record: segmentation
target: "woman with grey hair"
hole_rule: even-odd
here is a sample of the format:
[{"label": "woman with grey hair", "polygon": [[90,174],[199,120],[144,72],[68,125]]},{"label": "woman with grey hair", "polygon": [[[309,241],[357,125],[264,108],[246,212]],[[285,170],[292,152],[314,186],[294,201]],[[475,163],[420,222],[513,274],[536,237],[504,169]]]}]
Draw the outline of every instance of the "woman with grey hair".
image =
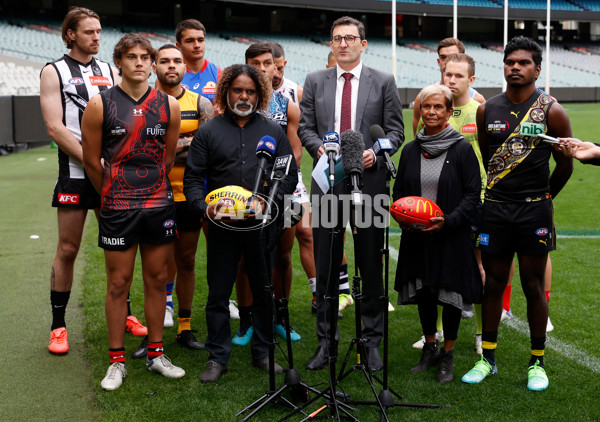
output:
[{"label": "woman with grey hair", "polygon": [[[404,147],[400,158],[398,172],[393,191],[393,200],[408,196],[418,196],[427,198],[436,203],[443,211],[444,216],[431,218],[432,227],[417,231],[403,229],[395,281],[395,290],[399,292],[398,304],[417,304],[422,330],[426,340],[419,363],[410,370],[420,372],[438,364],[437,381],[444,383],[453,380],[453,347],[458,334],[463,302],[481,303],[482,283],[471,245],[469,219],[479,201],[481,181],[477,159],[471,145],[447,123],[452,113],[452,93],[446,86],[429,85],[420,92],[420,114],[425,126],[416,136],[415,140]],[[439,304],[443,309],[442,317],[445,340],[442,351],[438,346],[435,335]]]}]

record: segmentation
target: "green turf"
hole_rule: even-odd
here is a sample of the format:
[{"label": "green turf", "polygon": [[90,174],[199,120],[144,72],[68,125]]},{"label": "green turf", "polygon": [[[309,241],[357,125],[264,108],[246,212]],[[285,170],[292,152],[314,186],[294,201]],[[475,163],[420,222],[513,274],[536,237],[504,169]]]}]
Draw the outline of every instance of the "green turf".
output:
[{"label": "green turf", "polygon": [[[142,361],[127,359],[128,376],[120,390],[103,392],[98,385],[108,365],[106,328],[104,314],[105,275],[102,251],[96,246],[97,226],[94,218],[90,221],[84,238],[85,286],[82,300],[85,317],[85,345],[74,322],[77,309],[72,299],[67,321],[71,326],[72,351],[64,358],[49,356],[46,349],[49,321],[48,274],[56,239],[55,212],[47,205],[56,174],[55,150],[43,148],[0,158],[0,182],[7,206],[0,212],[2,241],[0,255],[3,270],[0,276],[5,292],[0,306],[13,310],[5,316],[5,337],[16,340],[9,344],[9,354],[1,369],[4,385],[0,392],[1,420],[58,420],[58,402],[68,407],[64,414],[66,420],[91,420],[99,412],[103,421],[163,420],[176,421],[236,421],[235,414],[268,389],[268,375],[250,366],[250,348],[234,348],[227,373],[216,385],[200,384],[207,353],[186,351],[173,343],[176,328],[165,329],[165,348],[168,356],[188,372],[182,380],[169,380],[147,372]],[[515,320],[501,326],[498,353],[499,375],[476,386],[466,385],[458,380],[478,359],[473,350],[474,320],[463,320],[455,354],[455,380],[447,385],[438,385],[433,371],[414,375],[407,370],[419,359],[419,352],[409,346],[421,336],[416,307],[400,307],[390,315],[390,387],[402,395],[407,402],[452,404],[451,408],[437,409],[392,408],[388,412],[389,420],[472,421],[562,421],[569,417],[584,421],[600,420],[600,351],[594,334],[600,297],[598,287],[600,238],[559,238],[557,251],[552,254],[554,273],[550,313],[556,329],[549,336],[546,360],[551,386],[545,393],[531,393],[526,388],[526,367],[529,355],[525,302],[516,277],[512,305]],[[600,234],[600,212],[597,206],[600,168],[576,164],[573,177],[555,201],[556,222],[559,235]],[[304,338],[294,345],[294,360],[302,379],[309,384],[323,387],[328,378],[325,372],[308,372],[302,368],[316,348],[314,316],[310,312],[310,292],[294,246],[294,279],[290,308],[292,325]],[[205,247],[202,235],[197,258],[197,288],[194,302],[192,326],[202,341],[206,335],[204,308],[206,298]],[[567,105],[576,137],[593,141],[598,137],[589,123],[600,111],[599,105]],[[372,399],[362,375],[355,373],[343,382],[341,387],[357,398]],[[344,356],[353,334],[353,307],[349,307],[340,323],[340,354]],[[143,319],[143,294],[138,261],[132,293],[133,312]],[[274,421],[288,413],[279,406],[269,406],[253,420]],[[373,407],[360,406],[356,416],[362,421],[376,421],[380,418]],[[139,339],[126,335],[127,355],[137,347]],[[305,182],[309,182],[311,160],[306,156],[302,164]],[[400,237],[396,229],[392,231],[391,246],[397,249]],[[351,276],[353,273],[351,239],[347,242]],[[31,243],[29,233],[40,234],[39,245]],[[37,156],[47,156],[50,161],[35,163]],[[392,260],[390,278],[392,287],[395,264]],[[283,354],[277,350],[277,361],[284,363]],[[277,386],[281,385],[283,377],[277,376]],[[16,282],[19,290],[12,293]],[[233,321],[232,332],[238,328]]]}]

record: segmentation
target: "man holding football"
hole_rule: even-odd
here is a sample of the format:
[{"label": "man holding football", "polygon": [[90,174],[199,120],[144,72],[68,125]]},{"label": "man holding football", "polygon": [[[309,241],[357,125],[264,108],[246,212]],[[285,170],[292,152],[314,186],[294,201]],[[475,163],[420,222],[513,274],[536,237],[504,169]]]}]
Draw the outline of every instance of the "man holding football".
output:
[{"label": "man holding football", "polygon": [[[263,179],[255,181],[259,163],[256,151],[262,137],[269,135],[274,141],[274,157],[292,154],[292,150],[285,134],[278,124],[264,117],[259,111],[265,112],[272,90],[270,81],[259,71],[248,65],[234,65],[224,70],[217,86],[214,104],[225,112],[198,129],[191,144],[184,176],[184,193],[193,211],[208,218],[207,241],[207,280],[209,289],[206,310],[206,318],[208,333],[205,346],[209,353],[207,368],[201,377],[202,382],[216,382],[226,370],[231,351],[231,334],[228,303],[235,279],[240,257],[251,263],[247,268],[253,299],[252,313],[254,330],[251,345],[252,365],[267,371],[269,366],[268,348],[271,319],[270,304],[264,288],[271,267],[266,258],[266,234],[272,226],[262,229],[252,215],[236,221],[228,214],[221,212],[219,204],[207,205],[205,201],[205,180],[207,192],[230,185],[235,185],[251,190],[256,183],[263,187]],[[288,177],[280,184],[279,195],[291,195],[296,187],[296,178]],[[288,174],[296,175],[297,170],[296,161],[292,159]],[[264,174],[271,174],[273,163],[269,160],[266,164]],[[219,225],[219,220],[227,219],[228,228]],[[282,367],[274,364],[276,372],[282,372]]]}]

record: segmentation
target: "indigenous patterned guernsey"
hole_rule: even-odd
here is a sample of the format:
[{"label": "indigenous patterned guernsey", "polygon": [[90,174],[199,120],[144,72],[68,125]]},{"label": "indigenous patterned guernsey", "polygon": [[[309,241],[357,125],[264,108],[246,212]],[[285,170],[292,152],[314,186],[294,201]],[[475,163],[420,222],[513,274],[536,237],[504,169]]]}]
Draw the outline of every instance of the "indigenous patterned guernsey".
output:
[{"label": "indigenous patterned guernsey", "polygon": [[550,107],[555,103],[555,99],[536,89],[529,98],[520,104],[514,104],[507,99],[504,93],[496,96],[486,102],[484,122],[488,140],[489,156],[486,198],[490,199],[527,202],[549,198],[549,161],[552,151],[551,146],[534,135],[547,132],[547,119]]},{"label": "indigenous patterned guernsey", "polygon": [[[81,118],[90,98],[100,92],[112,87],[114,83],[110,65],[94,58],[87,64],[83,64],[66,55],[60,59],[48,65],[55,67],[58,75],[62,97],[63,117],[63,123],[78,141],[81,142]],[[72,159],[59,148],[58,152],[59,162],[59,178],[84,179],[84,173],[82,164]]]},{"label": "indigenous patterned guernsey", "polygon": [[104,117],[103,129],[102,156],[105,161],[102,194],[102,209],[113,210],[121,210],[165,207],[173,204],[172,192],[166,177],[164,164],[165,156],[165,135],[170,116],[168,96],[162,92],[149,87],[148,91],[136,102],[118,86],[101,93]]}]

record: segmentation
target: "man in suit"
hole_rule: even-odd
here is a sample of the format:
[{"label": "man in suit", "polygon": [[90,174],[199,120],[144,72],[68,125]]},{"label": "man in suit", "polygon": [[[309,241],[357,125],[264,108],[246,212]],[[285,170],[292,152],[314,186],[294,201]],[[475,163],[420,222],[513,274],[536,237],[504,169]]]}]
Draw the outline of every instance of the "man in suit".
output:
[{"label": "man in suit", "polygon": [[[324,152],[322,138],[327,131],[343,132],[351,128],[362,133],[366,147],[363,153],[364,170],[362,191],[364,195],[373,198],[379,194],[389,195],[385,188],[386,176],[385,162],[374,155],[370,133],[371,125],[381,125],[393,146],[392,154],[398,150],[404,139],[402,107],[393,75],[362,65],[361,56],[367,46],[364,25],[352,17],[341,17],[332,24],[330,45],[338,66],[310,73],[306,78],[301,103],[301,116],[298,133],[303,145],[313,158],[315,165]],[[383,303],[382,256],[384,230],[381,224],[376,227],[374,222],[382,218],[381,213],[371,212],[367,227],[358,229],[356,239],[361,248],[356,257],[363,280],[363,299],[362,308],[363,336],[366,340],[366,350],[371,369],[377,370],[383,367],[378,347],[383,334],[383,311],[387,309],[387,301]],[[317,269],[317,332],[319,346],[315,354],[306,365],[307,369],[316,370],[323,368],[328,361],[327,344],[326,340],[329,330],[327,306],[324,300],[328,279],[337,284],[339,265],[342,259],[345,222],[338,219],[333,235],[330,228],[319,227],[313,228],[315,258]],[[313,216],[318,215],[320,200],[323,193],[313,179],[312,188]],[[342,182],[333,187],[333,193],[338,196],[350,193],[347,183]],[[331,354],[336,354],[338,334],[336,332]]]}]

